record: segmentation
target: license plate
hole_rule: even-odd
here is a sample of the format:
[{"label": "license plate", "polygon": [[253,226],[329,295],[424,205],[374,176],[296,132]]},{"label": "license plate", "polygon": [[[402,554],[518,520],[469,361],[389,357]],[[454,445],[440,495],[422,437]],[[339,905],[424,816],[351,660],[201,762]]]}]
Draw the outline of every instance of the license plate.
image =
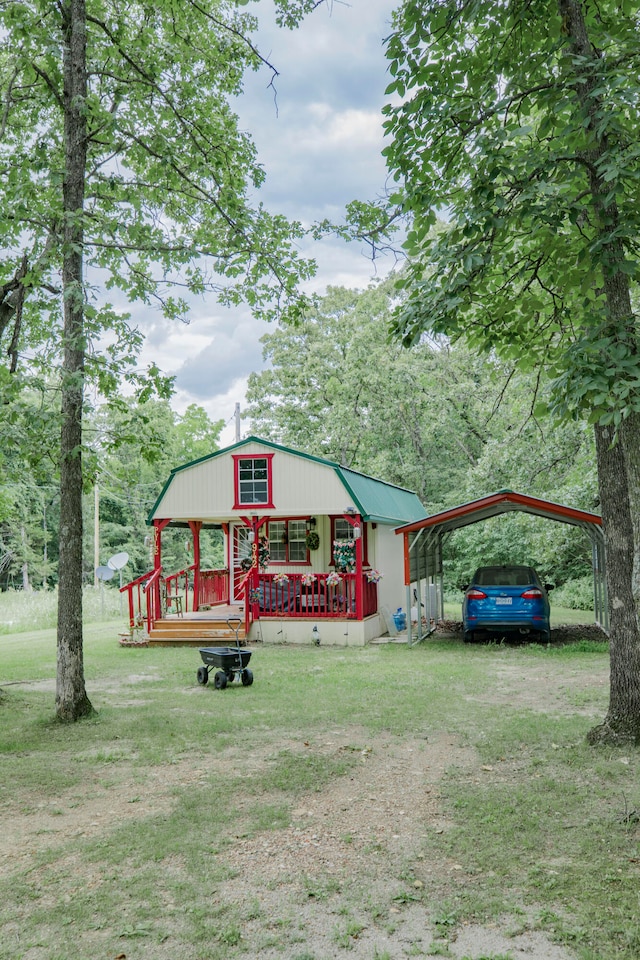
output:
[{"label": "license plate", "polygon": [[496,605],[512,605],[512,597],[497,597],[495,600]]}]

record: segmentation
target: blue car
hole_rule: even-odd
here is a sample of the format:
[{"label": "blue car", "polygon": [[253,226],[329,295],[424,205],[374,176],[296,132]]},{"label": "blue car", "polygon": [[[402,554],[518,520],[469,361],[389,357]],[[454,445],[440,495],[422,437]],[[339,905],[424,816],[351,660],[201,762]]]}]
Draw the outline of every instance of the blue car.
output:
[{"label": "blue car", "polygon": [[482,566],[476,570],[471,584],[466,587],[462,610],[463,616],[464,642],[475,642],[480,634],[508,634],[548,643],[550,636],[550,609],[548,593],[553,587],[549,584],[544,585],[533,567],[519,565]]}]

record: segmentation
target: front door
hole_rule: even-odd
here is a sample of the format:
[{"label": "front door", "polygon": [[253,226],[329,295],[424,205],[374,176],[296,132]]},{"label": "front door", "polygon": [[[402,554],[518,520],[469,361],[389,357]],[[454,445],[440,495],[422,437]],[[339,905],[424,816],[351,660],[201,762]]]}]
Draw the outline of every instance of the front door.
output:
[{"label": "front door", "polygon": [[233,598],[234,602],[242,602],[244,599],[244,590],[238,592],[238,586],[245,576],[246,571],[242,566],[242,560],[251,560],[252,550],[251,530],[245,526],[235,526],[233,537]]}]

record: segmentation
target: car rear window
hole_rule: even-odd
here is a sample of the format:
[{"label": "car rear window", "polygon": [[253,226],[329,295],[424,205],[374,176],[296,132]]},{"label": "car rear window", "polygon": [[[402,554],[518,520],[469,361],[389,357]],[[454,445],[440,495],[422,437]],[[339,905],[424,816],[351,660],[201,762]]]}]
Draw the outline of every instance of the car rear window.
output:
[{"label": "car rear window", "polygon": [[532,569],[525,567],[486,567],[478,570],[474,579],[475,584],[489,586],[525,586],[535,581]]}]

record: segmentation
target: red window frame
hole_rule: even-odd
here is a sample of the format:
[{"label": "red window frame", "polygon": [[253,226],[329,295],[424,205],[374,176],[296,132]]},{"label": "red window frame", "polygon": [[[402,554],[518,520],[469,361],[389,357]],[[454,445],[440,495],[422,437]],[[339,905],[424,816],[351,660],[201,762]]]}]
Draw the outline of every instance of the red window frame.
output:
[{"label": "red window frame", "polygon": [[276,560],[270,555],[270,566],[284,565],[295,566],[311,566],[310,555],[310,550],[306,548],[306,560],[291,560],[289,557],[289,551],[288,528],[290,522],[294,522],[307,523],[308,518],[304,517],[278,517],[272,518],[267,522],[267,536],[269,540],[269,547],[271,552],[271,546],[272,540],[269,532],[271,523],[277,523],[284,524],[287,534],[286,552],[287,556],[285,560]]},{"label": "red window frame", "polygon": [[[366,522],[359,520],[357,524],[361,527],[362,533],[362,560],[363,566],[369,566],[368,555],[368,531]],[[344,521],[352,526],[343,515],[330,515],[331,531],[331,556],[330,565],[335,567],[335,561],[333,549],[333,542],[335,538],[335,525],[337,520]]]},{"label": "red window frame", "polygon": [[[273,474],[272,465],[274,454],[257,453],[253,454],[244,454],[232,455],[234,466],[234,510],[245,510],[255,507],[259,507],[267,509],[275,509],[273,498]],[[267,497],[266,501],[254,502],[242,502],[240,498],[240,463],[249,460],[258,460],[261,459],[266,460],[267,466]]]}]

